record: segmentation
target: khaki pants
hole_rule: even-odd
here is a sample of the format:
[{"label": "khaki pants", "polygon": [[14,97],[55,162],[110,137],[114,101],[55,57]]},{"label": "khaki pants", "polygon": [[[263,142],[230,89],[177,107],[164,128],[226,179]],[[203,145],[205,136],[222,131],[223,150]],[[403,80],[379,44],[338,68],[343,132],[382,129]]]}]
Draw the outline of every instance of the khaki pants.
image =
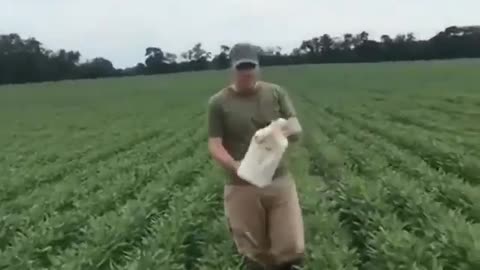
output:
[{"label": "khaki pants", "polygon": [[269,187],[261,188],[248,184],[243,185],[229,184],[224,187],[224,206],[229,228],[236,246],[239,253],[267,268],[303,258],[304,248],[304,236],[303,221],[295,184],[289,175],[275,180]]}]

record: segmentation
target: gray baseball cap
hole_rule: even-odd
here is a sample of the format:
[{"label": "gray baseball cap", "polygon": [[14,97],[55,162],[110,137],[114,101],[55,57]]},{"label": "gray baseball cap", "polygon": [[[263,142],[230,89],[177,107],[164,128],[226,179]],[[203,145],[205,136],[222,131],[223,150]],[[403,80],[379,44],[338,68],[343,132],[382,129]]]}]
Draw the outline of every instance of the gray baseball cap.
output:
[{"label": "gray baseball cap", "polygon": [[230,52],[230,56],[231,62],[233,67],[236,67],[241,64],[249,63],[254,65],[257,67],[259,66],[259,62],[258,53],[259,52],[258,47],[248,43],[239,43],[235,45],[232,48]]}]

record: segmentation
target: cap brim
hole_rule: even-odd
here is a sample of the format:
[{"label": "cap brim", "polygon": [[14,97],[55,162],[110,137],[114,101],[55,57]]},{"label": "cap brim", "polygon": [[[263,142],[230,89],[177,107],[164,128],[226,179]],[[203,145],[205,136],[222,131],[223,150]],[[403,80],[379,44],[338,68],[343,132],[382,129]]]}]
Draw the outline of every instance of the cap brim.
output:
[{"label": "cap brim", "polygon": [[257,67],[259,64],[259,62],[255,60],[249,59],[241,59],[239,60],[238,60],[233,63],[233,67],[237,68],[239,65],[243,65],[247,64],[247,65],[249,64],[255,66],[253,67]]}]

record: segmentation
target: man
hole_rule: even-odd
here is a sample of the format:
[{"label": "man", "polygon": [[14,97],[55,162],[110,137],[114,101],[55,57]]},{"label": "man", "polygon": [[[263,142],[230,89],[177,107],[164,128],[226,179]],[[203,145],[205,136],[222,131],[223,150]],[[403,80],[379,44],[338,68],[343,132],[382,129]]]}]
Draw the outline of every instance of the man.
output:
[{"label": "man", "polygon": [[[225,170],[229,179],[224,188],[224,202],[225,212],[232,237],[239,253],[245,257],[252,269],[293,269],[302,262],[304,251],[304,235],[302,215],[297,194],[295,183],[287,167],[285,155],[276,171],[271,185],[263,188],[259,188],[240,178],[236,173],[240,163],[248,148],[252,137],[257,130],[266,126],[272,121],[281,117],[296,121],[296,112],[286,91],[277,85],[257,80],[259,73],[259,64],[257,47],[248,44],[236,44],[231,51],[231,57],[233,73],[233,84],[224,88],[209,99],[208,122],[209,136],[208,145],[210,154]],[[287,134],[288,141],[293,142],[298,139],[299,134]]]}]

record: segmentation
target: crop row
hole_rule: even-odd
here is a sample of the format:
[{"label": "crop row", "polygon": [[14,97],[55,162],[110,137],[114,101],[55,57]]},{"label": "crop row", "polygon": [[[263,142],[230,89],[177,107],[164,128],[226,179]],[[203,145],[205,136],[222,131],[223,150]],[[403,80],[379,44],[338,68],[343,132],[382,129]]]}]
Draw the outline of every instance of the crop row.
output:
[{"label": "crop row", "polygon": [[337,172],[337,168],[333,168],[340,164],[328,164],[331,169],[331,173],[323,175],[318,171],[312,169],[316,164],[322,155],[327,156],[333,160],[337,157],[330,152],[328,142],[322,138],[322,134],[310,130],[310,124],[306,122],[307,126],[307,131],[303,139],[303,147],[297,150],[299,156],[294,158],[298,165],[295,175],[301,203],[304,219],[307,258],[306,265],[307,269],[325,269],[348,270],[356,270],[359,263],[359,257],[356,248],[351,246],[351,237],[348,231],[342,227],[339,214],[335,211],[331,211],[334,202],[327,197],[328,189],[327,182],[332,181],[334,176]]},{"label": "crop row", "polygon": [[[119,171],[129,170],[133,165],[142,164],[143,160],[139,160],[138,155],[151,159],[156,159],[162,156],[163,151],[176,143],[179,137],[183,139],[183,135],[190,136],[197,131],[195,128],[188,129],[180,133],[177,132],[177,136],[171,136],[175,128],[165,130],[165,136],[155,139],[145,141],[125,151],[120,151],[108,159],[97,162],[79,171],[70,173],[64,176],[60,182],[53,184],[39,186],[30,193],[27,191],[16,198],[2,204],[2,210],[4,214],[9,213],[17,213],[27,208],[32,206],[32,201],[42,201],[45,203],[54,199],[61,202],[73,195],[79,195],[83,193],[78,192],[79,184],[84,187],[96,189],[105,182],[96,179],[109,179],[111,175]],[[65,195],[52,198],[47,195],[52,193],[52,186],[54,194],[60,194]]]},{"label": "crop row", "polygon": [[[198,152],[192,156],[175,161],[165,167],[165,162],[148,165],[142,168],[143,173],[138,174],[136,180],[145,184],[136,194],[132,194],[123,198],[114,193],[110,193],[107,185],[103,191],[109,197],[120,201],[128,199],[127,203],[119,208],[114,204],[115,209],[96,217],[85,211],[89,209],[72,210],[56,216],[54,215],[45,220],[41,226],[37,226],[27,233],[17,236],[11,245],[0,255],[10,264],[25,269],[31,269],[26,264],[30,261],[39,266],[47,266],[55,263],[57,255],[65,253],[75,254],[91,241],[91,245],[95,243],[93,237],[98,234],[107,237],[101,230],[110,229],[111,237],[117,235],[115,229],[122,222],[130,226],[139,225],[129,217],[130,211],[139,207],[153,207],[158,204],[162,205],[168,202],[169,189],[181,188],[190,183],[191,179],[204,164],[204,153]],[[190,144],[188,148],[178,150],[184,154],[194,151],[195,146]],[[141,205],[140,201],[149,200],[155,197],[151,204]],[[95,205],[85,200],[80,205],[87,207]],[[96,225],[101,223],[103,228]],[[120,178],[119,182],[125,180]],[[102,204],[97,207],[102,208]]]},{"label": "crop row", "polygon": [[[63,116],[67,119],[67,123],[61,123],[62,118],[48,125],[41,125],[36,130],[32,128],[32,124],[12,128],[12,132],[16,131],[15,138],[9,146],[4,149],[5,157],[4,165],[6,165],[17,174],[20,173],[15,169],[19,169],[27,167],[31,169],[36,170],[46,165],[53,166],[54,162],[61,164],[79,159],[90,157],[98,153],[99,148],[107,150],[122,142],[131,140],[135,136],[140,135],[140,132],[135,132],[139,125],[133,115],[126,115],[113,117],[105,113],[102,116],[94,119],[81,119],[72,124],[72,119],[68,119],[68,115]],[[160,120],[158,123],[142,129],[142,134],[149,133],[163,124],[165,120]],[[177,111],[189,114],[183,107]],[[132,132],[121,132],[132,128]]]},{"label": "crop row", "polygon": [[[171,195],[171,199],[167,208],[151,225],[148,233],[134,250],[128,252],[125,256],[129,262],[119,269],[182,269],[197,269],[201,259],[209,255],[205,252],[207,243],[214,241],[211,236],[217,231],[212,231],[211,224],[222,208],[222,194],[221,190],[223,182],[216,170],[211,170],[211,165],[196,179],[194,184],[184,190],[180,190]],[[214,261],[218,258],[206,258]]]},{"label": "crop row", "polygon": [[[145,185],[152,180],[157,171],[165,170],[168,163],[193,151],[191,143],[197,141],[203,134],[204,130],[198,130],[193,137],[194,141],[189,136],[192,131],[188,131],[179,139],[175,137],[159,144],[153,143],[148,148],[139,148],[140,152],[132,152],[130,156],[125,157],[117,166],[105,168],[105,172],[96,177],[87,173],[87,179],[81,183],[74,180],[60,183],[61,187],[56,189],[55,196],[49,196],[45,193],[46,198],[37,202],[27,199],[25,203],[30,202],[31,207],[23,211],[19,209],[3,217],[2,224],[4,229],[2,233],[2,244],[7,245],[14,232],[18,234],[26,235],[31,228],[42,229],[48,231],[48,227],[57,224],[63,224],[63,226],[75,228],[73,224],[79,224],[86,218],[93,215],[99,215],[116,207],[135,195]],[[172,145],[179,145],[177,148]],[[36,234],[34,230],[31,234]],[[68,222],[64,223],[66,218]]]},{"label": "crop row", "polygon": [[360,116],[365,120],[372,122],[379,122],[389,126],[390,129],[400,130],[405,133],[414,132],[423,137],[433,141],[437,141],[450,147],[455,147],[458,152],[460,150],[465,153],[472,155],[478,154],[480,140],[473,134],[470,135],[466,134],[464,129],[457,129],[454,131],[447,132],[444,130],[444,126],[448,126],[448,122],[443,123],[443,125],[437,124],[423,123],[421,115],[414,115],[407,116],[405,112],[400,112],[390,113],[392,112],[383,113],[373,112],[369,109],[363,109],[359,110],[354,110],[349,114],[355,114]]},{"label": "crop row", "polygon": [[[52,163],[45,164],[41,163],[34,163],[26,169],[22,167],[14,170],[10,174],[4,175],[5,179],[1,179],[2,185],[0,188],[0,201],[2,202],[10,200],[21,194],[34,190],[43,185],[57,182],[63,180],[66,176],[80,172],[93,165],[102,161],[107,161],[111,158],[121,153],[129,151],[136,146],[152,139],[163,137],[167,138],[175,134],[175,127],[182,127],[180,120],[178,124],[172,126],[172,129],[166,131],[164,127],[159,127],[148,132],[144,132],[140,135],[130,131],[128,137],[122,139],[120,143],[110,143],[100,145],[88,152],[83,151],[79,151],[73,156],[64,160],[59,160]],[[91,142],[87,141],[83,144],[90,148]],[[198,116],[194,115],[193,120],[197,120]]]},{"label": "crop row", "polygon": [[418,155],[427,163],[432,167],[438,170],[451,173],[456,174],[472,184],[480,184],[480,164],[478,158],[459,152],[456,148],[430,140],[427,138],[411,132],[407,132],[389,127],[389,124],[365,120],[355,115],[337,111],[327,107],[327,111],[335,116],[352,122],[361,128],[380,135],[399,147],[407,149]]},{"label": "crop row", "polygon": [[[402,95],[393,97],[390,92],[387,96],[380,97],[378,96],[373,98],[380,102],[375,103],[375,108],[382,108],[387,111],[411,110],[412,109],[418,110],[419,109],[425,112],[430,118],[434,115],[433,121],[446,120],[452,121],[457,120],[456,125],[460,124],[475,123],[475,118],[478,117],[477,105],[474,97],[469,97],[470,101],[463,104],[456,102],[444,102],[446,99],[450,101],[456,97],[451,97],[442,98],[437,95],[428,95],[423,98],[417,93],[414,95],[408,96]],[[460,111],[459,108],[463,108]]]},{"label": "crop row", "polygon": [[416,111],[412,112],[408,111],[401,111],[399,112],[385,112],[387,117],[391,120],[408,126],[414,126],[422,128],[425,131],[432,131],[439,134],[444,136],[451,137],[460,137],[465,140],[464,145],[468,146],[474,143],[476,138],[475,135],[478,131],[474,131],[475,126],[472,126],[473,123],[456,123],[456,126],[452,126],[451,121],[453,120],[445,119],[439,119],[436,116],[435,118],[423,111]]},{"label": "crop row", "polygon": [[362,179],[352,175],[345,174],[345,180],[340,183],[333,193],[334,200],[337,204],[336,208],[341,214],[342,223],[351,229],[354,239],[354,244],[362,252],[362,269],[420,269],[473,269],[477,269],[480,265],[477,256],[479,249],[479,242],[478,227],[467,222],[458,213],[446,210],[444,206],[434,201],[432,197],[422,191],[413,183],[391,172],[387,172],[374,179]]},{"label": "crop row", "polygon": [[[457,266],[461,269],[474,269],[479,265],[475,257],[477,253],[479,237],[475,225],[470,224],[459,214],[448,210],[442,205],[436,202],[430,194],[418,189],[417,184],[392,171],[379,168],[374,162],[367,160],[361,165],[377,172],[366,180],[353,174],[344,167],[324,174],[335,174],[339,176],[339,181],[328,182],[330,195],[336,206],[332,209],[341,212],[342,225],[351,229],[353,240],[352,244],[359,249],[361,262],[360,269],[442,269],[452,269]],[[323,153],[319,162],[328,163],[321,166],[324,171],[338,167],[336,158],[331,158],[329,153]],[[343,145],[348,142],[334,140],[337,145]],[[348,166],[352,164],[348,156],[345,160]],[[313,133],[318,134],[322,132],[318,129],[314,129]]]},{"label": "crop row", "polygon": [[111,212],[108,216],[89,219],[89,231],[85,233],[86,239],[82,244],[77,244],[54,257],[52,269],[101,269],[118,267],[133,258],[134,250],[146,242],[148,237],[152,237],[153,227],[161,220],[168,220],[167,215],[173,206],[181,200],[185,199],[191,187],[195,187],[208,167],[202,152],[181,161],[172,170],[171,175],[166,175],[147,186],[137,200],[132,200],[116,212]]},{"label": "crop row", "polygon": [[[433,169],[419,157],[412,155],[385,141],[383,138],[371,133],[360,129],[348,121],[343,121],[334,118],[327,115],[323,115],[324,119],[329,119],[327,121],[320,123],[324,130],[335,131],[339,136],[340,140],[336,141],[348,152],[349,157],[356,165],[356,169],[361,171],[366,177],[373,177],[380,171],[386,169],[393,169],[397,170],[406,177],[410,178],[426,191],[434,195],[437,201],[444,203],[447,207],[458,210],[465,214],[470,219],[476,222],[480,222],[480,188],[477,186],[472,186],[462,180],[454,175],[444,173]],[[373,168],[368,167],[369,164],[375,164]]]},{"label": "crop row", "polygon": [[418,186],[422,187],[428,192],[435,196],[436,200],[442,202],[448,207],[460,211],[473,221],[480,222],[480,189],[476,186],[472,186],[464,182],[454,175],[444,173],[433,169],[420,158],[405,152],[394,145],[387,142],[383,138],[369,132],[361,129],[350,122],[346,120],[335,119],[327,114],[322,114],[322,119],[327,121],[318,121],[323,131],[337,134],[336,141],[347,153],[354,167],[352,169],[360,173],[366,177],[375,177],[381,170],[396,169],[405,177],[414,179]]}]

